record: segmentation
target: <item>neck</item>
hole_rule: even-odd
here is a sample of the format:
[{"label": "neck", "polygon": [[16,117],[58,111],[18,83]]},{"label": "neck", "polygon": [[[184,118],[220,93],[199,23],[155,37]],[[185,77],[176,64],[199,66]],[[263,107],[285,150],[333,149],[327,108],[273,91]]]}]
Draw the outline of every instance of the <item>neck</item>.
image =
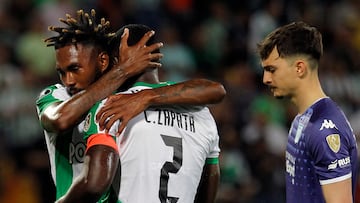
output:
[{"label": "neck", "polygon": [[158,72],[157,69],[152,69],[154,70],[150,70],[145,72],[138,78],[136,82],[144,82],[152,84],[158,84],[159,82],[158,76]]},{"label": "neck", "polygon": [[291,99],[291,100],[297,107],[300,114],[304,113],[307,109],[317,101],[320,99],[327,97],[322,88],[320,83],[318,79],[314,79],[316,80],[306,81],[302,84],[301,84],[299,88]]}]

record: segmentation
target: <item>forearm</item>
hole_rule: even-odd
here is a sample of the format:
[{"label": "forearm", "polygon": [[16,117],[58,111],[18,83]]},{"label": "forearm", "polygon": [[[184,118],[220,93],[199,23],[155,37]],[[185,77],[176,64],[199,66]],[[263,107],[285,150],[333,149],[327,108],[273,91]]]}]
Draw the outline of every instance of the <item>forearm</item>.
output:
[{"label": "forearm", "polygon": [[217,164],[213,164],[209,165],[205,165],[199,185],[195,199],[195,203],[214,203],[215,201],[219,183],[220,177],[220,172],[219,165]]},{"label": "forearm", "polygon": [[81,202],[88,203],[97,202],[104,193],[109,189],[115,175],[118,169],[119,159],[118,152],[114,149],[110,147],[104,145],[95,145],[89,148],[86,154],[82,171],[82,174],[78,177],[75,180],[65,195],[60,199],[59,203],[74,203],[72,202],[83,203]]},{"label": "forearm", "polygon": [[199,105],[214,104],[219,102],[226,96],[226,92],[222,84],[212,81],[205,79],[194,79],[187,81],[183,82],[173,85],[157,88],[149,90],[149,106],[154,105],[165,105],[169,104],[190,105]]},{"label": "forearm", "polygon": [[108,73],[104,74],[101,78],[91,85],[86,89],[76,94],[66,101],[57,106],[55,110],[51,111],[42,121],[47,128],[48,131],[53,131],[60,132],[65,131],[71,128],[77,124],[83,119],[83,115],[98,101],[105,98],[114,92],[120,86],[124,83],[128,76],[125,72],[120,69],[111,69]]},{"label": "forearm", "polygon": [[[95,203],[97,201],[98,197],[93,197],[89,195],[91,194],[86,194],[86,193],[83,189],[85,186],[84,182],[86,182],[82,179],[78,178],[73,183],[73,184],[66,194],[54,203],[71,203],[75,202],[80,203],[89,203],[93,202]],[[85,197],[89,198],[87,199],[83,198]]]}]

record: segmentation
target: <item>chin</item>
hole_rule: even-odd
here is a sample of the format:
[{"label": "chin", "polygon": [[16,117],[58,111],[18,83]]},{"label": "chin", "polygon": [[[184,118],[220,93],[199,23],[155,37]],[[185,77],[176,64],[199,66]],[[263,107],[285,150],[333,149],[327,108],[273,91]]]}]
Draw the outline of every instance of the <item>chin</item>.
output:
[{"label": "chin", "polygon": [[278,94],[280,93],[273,92],[274,97],[278,99],[283,99],[285,96],[282,94]]}]

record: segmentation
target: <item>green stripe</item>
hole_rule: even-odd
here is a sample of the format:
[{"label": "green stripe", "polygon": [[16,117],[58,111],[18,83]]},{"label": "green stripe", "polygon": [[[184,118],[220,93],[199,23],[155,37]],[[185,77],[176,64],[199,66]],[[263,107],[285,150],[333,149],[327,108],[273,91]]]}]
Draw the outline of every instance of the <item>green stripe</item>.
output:
[{"label": "green stripe", "polygon": [[47,106],[55,102],[59,102],[60,100],[54,97],[52,94],[55,89],[57,89],[58,88],[54,85],[52,85],[45,89],[41,92],[39,97],[36,102],[36,104],[39,110],[39,116],[42,113]]},{"label": "green stripe", "polygon": [[71,185],[72,183],[73,175],[73,171],[72,164],[70,164],[69,157],[69,145],[71,142],[71,138],[72,130],[69,134],[58,136],[56,142],[55,162],[56,168],[56,199],[57,199],[63,196],[67,191]]},{"label": "green stripe", "polygon": [[162,82],[157,84],[153,84],[142,82],[137,82],[133,85],[134,87],[139,86],[144,86],[153,88],[157,88],[165,86],[167,86],[175,84],[175,82],[169,81],[165,82]]},{"label": "green stripe", "polygon": [[205,163],[208,164],[218,164],[219,163],[219,159],[217,158],[207,158]]}]

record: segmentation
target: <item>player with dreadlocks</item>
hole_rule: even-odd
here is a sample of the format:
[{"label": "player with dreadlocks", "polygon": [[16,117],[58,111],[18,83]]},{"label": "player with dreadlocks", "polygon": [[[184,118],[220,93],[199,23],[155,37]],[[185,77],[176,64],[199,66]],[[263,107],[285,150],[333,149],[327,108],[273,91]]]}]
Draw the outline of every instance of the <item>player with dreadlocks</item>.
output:
[{"label": "player with dreadlocks", "polygon": [[73,180],[79,173],[83,159],[85,144],[82,138],[83,121],[83,116],[95,102],[109,95],[113,92],[128,78],[143,71],[147,67],[158,67],[162,64],[151,62],[160,58],[161,54],[151,54],[152,51],[163,45],[159,43],[146,47],[144,46],[146,42],[155,32],[148,32],[143,38],[143,40],[134,46],[128,47],[126,42],[128,36],[125,32],[119,51],[122,57],[118,59],[112,53],[113,46],[108,43],[114,34],[110,30],[110,23],[101,18],[99,24],[93,9],[90,15],[82,10],[78,10],[76,19],[67,14],[65,19],[59,20],[67,26],[61,27],[54,27],[50,26],[48,30],[58,32],[58,35],[45,40],[48,46],[54,46],[56,53],[56,69],[63,85],[57,84],[48,87],[43,90],[36,102],[39,118],[44,131],[51,165],[51,171],[54,182],[56,186],[56,198],[60,197],[67,191]]},{"label": "player with dreadlocks", "polygon": [[[146,46],[147,41],[154,35],[153,31],[147,32],[138,43],[132,46],[126,45],[129,34],[127,28],[121,38],[120,45],[111,43],[114,33],[110,32],[109,22],[101,19],[99,24],[93,11],[89,14],[79,10],[76,19],[67,14],[66,20],[60,19],[67,26],[63,27],[48,27],[52,31],[58,32],[58,36],[46,39],[47,46],[54,46],[56,53],[56,69],[63,84],[55,84],[44,89],[36,102],[39,118],[44,131],[51,164],[51,172],[56,188],[56,200],[64,195],[80,172],[84,161],[91,161],[84,158],[86,144],[83,142],[84,115],[96,102],[115,92],[126,80],[133,76],[140,74],[148,68],[157,68],[161,66],[159,61],[163,54],[153,52],[163,46],[161,42]],[[163,88],[158,88],[151,91],[138,102],[129,103],[121,119],[124,125],[139,112],[132,109],[139,109],[144,110],[147,106],[174,103],[192,104],[196,105],[214,103],[221,101],[225,94],[223,86],[217,82],[201,79],[186,82]],[[97,199],[102,195],[95,192],[99,187],[88,187],[89,192],[89,199]],[[110,160],[99,165],[99,171],[105,164],[112,164]],[[105,193],[101,198],[104,203],[104,199],[109,198],[109,193]],[[114,177],[100,177],[105,180],[111,179]],[[117,158],[115,153],[112,158]]]}]

